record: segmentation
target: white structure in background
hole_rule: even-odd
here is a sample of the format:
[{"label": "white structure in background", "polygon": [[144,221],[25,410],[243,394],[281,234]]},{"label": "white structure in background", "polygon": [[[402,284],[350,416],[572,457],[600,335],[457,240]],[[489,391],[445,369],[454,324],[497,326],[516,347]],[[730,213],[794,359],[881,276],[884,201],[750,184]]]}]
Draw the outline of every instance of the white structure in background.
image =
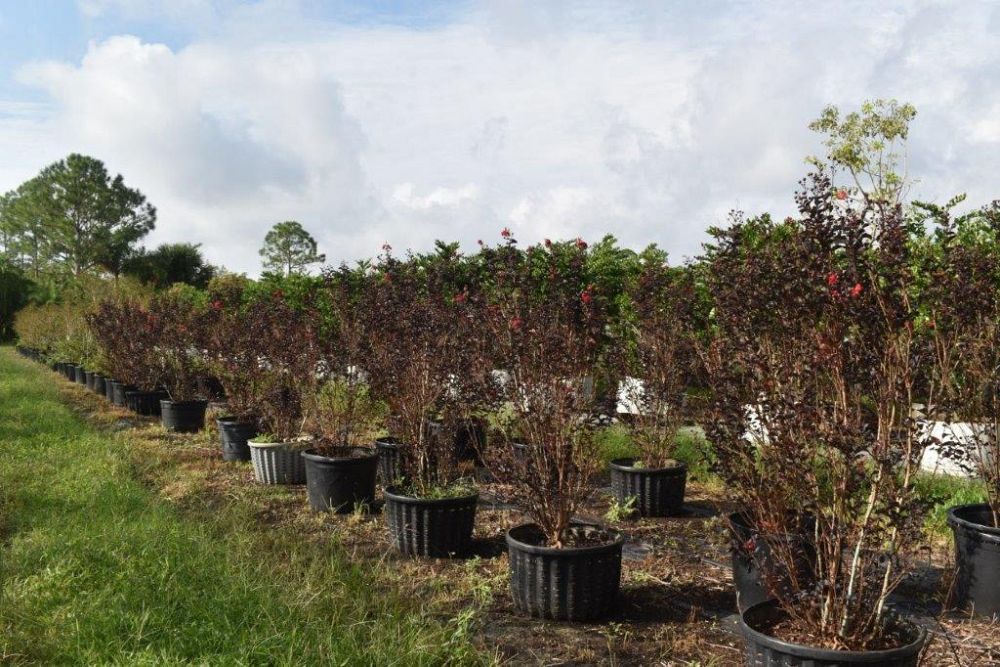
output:
[{"label": "white structure in background", "polygon": [[747,430],[743,434],[744,439],[757,444],[764,445],[769,443],[769,435],[766,427],[761,420],[759,412],[761,405],[749,405],[744,406],[744,410],[746,417]]},{"label": "white structure in background", "polygon": [[645,394],[644,382],[640,379],[627,376],[619,383],[617,394],[616,413],[620,415],[638,415],[641,411],[637,401],[641,401]]},{"label": "white structure in background", "polygon": [[928,472],[958,476],[969,478],[975,476],[979,461],[990,462],[992,447],[987,425],[962,422],[924,421],[921,425],[921,430],[918,441],[924,446],[920,462],[920,469]]}]

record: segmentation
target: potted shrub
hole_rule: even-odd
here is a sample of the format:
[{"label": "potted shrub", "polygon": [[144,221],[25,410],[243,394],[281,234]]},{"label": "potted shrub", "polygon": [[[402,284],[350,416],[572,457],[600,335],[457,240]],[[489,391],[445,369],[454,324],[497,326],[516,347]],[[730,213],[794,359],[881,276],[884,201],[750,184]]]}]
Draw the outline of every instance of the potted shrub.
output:
[{"label": "potted shrub", "polygon": [[1000,588],[995,584],[1000,573],[1000,459],[997,440],[1000,435],[1000,261],[1000,202],[954,219],[949,207],[922,206],[937,223],[933,236],[921,245],[921,301],[925,311],[920,330],[931,365],[926,387],[940,389],[937,400],[927,400],[927,417],[943,424],[937,445],[940,455],[984,482],[985,502],[952,507],[948,512],[948,523],[954,532],[956,575],[952,601],[955,605],[985,616],[1000,615]]},{"label": "potted shrub", "polygon": [[155,340],[155,362],[159,368],[159,376],[167,394],[160,402],[161,421],[166,430],[183,433],[193,433],[203,429],[208,402],[205,398],[204,378],[205,374],[204,353],[204,324],[200,293],[186,286],[179,285],[154,297],[149,306],[150,338]]},{"label": "potted shrub", "polygon": [[308,445],[302,441],[306,402],[318,385],[322,354],[317,313],[311,304],[290,304],[280,289],[268,294],[254,297],[240,312],[233,325],[243,329],[242,335],[246,337],[246,364],[242,370],[254,390],[253,409],[257,415],[260,434],[249,441],[254,472],[258,482],[269,484],[303,484],[305,480],[305,466],[301,452]]},{"label": "potted shrub", "polygon": [[308,410],[310,430],[320,435],[317,442],[301,454],[305,460],[306,482],[310,507],[316,511],[348,512],[360,507],[370,507],[375,500],[378,451],[370,445],[381,415],[377,402],[372,399],[361,369],[365,342],[353,289],[356,273],[345,267],[327,273],[324,294],[332,309],[331,326],[324,332],[326,381],[314,395]]},{"label": "potted shrub", "polygon": [[[909,419],[919,358],[914,341],[913,271],[908,227],[899,206],[872,206],[864,199],[838,198],[826,175],[813,176],[798,199],[801,218],[776,225],[766,218],[746,222],[738,217],[728,229],[714,231],[716,242],[708,249],[704,274],[714,300],[714,337],[703,351],[712,392],[712,409],[708,425],[720,469],[762,549],[746,545],[771,599],[749,607],[740,615],[748,661],[811,661],[814,665],[916,664],[927,633],[891,612],[887,599],[906,574],[905,554],[920,541],[922,510],[912,487],[920,456],[915,425]],[[748,407],[758,416],[765,438],[747,435]]]},{"label": "potted shrub", "polygon": [[[380,448],[396,443],[399,476],[385,487],[385,513],[394,546],[404,554],[443,558],[469,551],[479,493],[470,479],[461,475],[452,438],[461,413],[457,405],[460,394],[454,390],[455,379],[473,373],[474,352],[479,348],[472,342],[483,334],[474,303],[464,292],[452,293],[447,271],[458,261],[454,254],[424,263],[413,257],[404,262],[391,256],[388,248],[363,285],[359,306],[368,349],[366,366],[374,394],[387,404],[390,414],[390,431],[396,442],[380,441]],[[444,427],[431,426],[439,419]]]},{"label": "potted shrub", "polygon": [[96,311],[88,317],[88,322],[103,356],[116,380],[112,382],[113,401],[116,405],[127,407],[141,415],[156,416],[160,415],[160,400],[166,396],[161,388],[161,369],[156,348],[158,321],[139,301],[131,299],[109,300],[101,302]]},{"label": "potted shrub", "polygon": [[639,515],[653,517],[676,515],[682,513],[688,466],[673,457],[679,429],[684,425],[686,404],[685,393],[694,373],[696,360],[695,341],[695,315],[696,291],[692,271],[667,266],[663,255],[646,256],[641,275],[630,291],[634,309],[633,352],[631,356],[630,375],[634,380],[623,385],[624,397],[634,409],[629,425],[631,438],[638,451],[637,456],[612,460],[610,464],[612,488],[620,504],[632,503]]},{"label": "potted shrub", "polygon": [[247,324],[243,312],[245,305],[248,280],[240,276],[224,276],[212,280],[208,289],[208,302],[205,314],[205,339],[207,364],[214,377],[218,379],[225,394],[227,414],[216,419],[219,434],[223,461],[251,461],[251,453],[248,441],[258,435],[258,416],[259,392],[255,383],[261,376],[258,341],[254,338],[259,332],[255,327]]},{"label": "potted shrub", "polygon": [[508,417],[502,429],[503,437],[492,441],[486,451],[489,465],[510,488],[512,498],[533,520],[511,528],[507,535],[512,594],[517,608],[537,617],[580,621],[606,617],[615,605],[620,584],[623,536],[614,530],[574,522],[574,515],[594,490],[593,477],[600,465],[595,448],[595,423],[590,412],[592,404],[584,380],[600,356],[599,340],[605,326],[603,296],[591,287],[579,292],[579,275],[586,257],[581,246],[564,264],[545,249],[537,246],[519,254],[507,233],[507,245],[498,250],[491,306],[486,321],[506,375],[496,386]]}]

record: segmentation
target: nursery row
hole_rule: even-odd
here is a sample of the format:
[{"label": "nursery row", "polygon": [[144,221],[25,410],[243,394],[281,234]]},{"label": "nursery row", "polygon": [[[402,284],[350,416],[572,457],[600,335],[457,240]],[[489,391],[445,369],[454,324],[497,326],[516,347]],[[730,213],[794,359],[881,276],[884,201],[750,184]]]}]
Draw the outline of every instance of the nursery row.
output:
[{"label": "nursery row", "polygon": [[[580,620],[605,617],[615,604],[620,582],[623,535],[608,527],[581,523],[576,517],[604,466],[596,452],[596,433],[611,418],[626,423],[635,454],[609,465],[617,502],[647,517],[676,515],[683,504],[687,471],[674,452],[680,429],[695,422],[706,428],[716,469],[741,511],[731,517],[735,579],[749,663],[786,664],[811,658],[817,664],[916,664],[926,633],[893,611],[889,597],[907,578],[911,552],[918,546],[925,508],[914,488],[928,418],[972,428],[974,447],[943,438],[939,450],[967,462],[987,483],[989,503],[953,509],[958,573],[955,603],[986,615],[1000,613],[998,526],[1000,458],[994,455],[999,407],[1000,209],[995,206],[954,221],[944,209],[933,209],[934,233],[925,233],[903,209],[848,196],[817,175],[799,196],[800,216],[783,221],[733,219],[696,262],[673,267],[654,249],[635,256],[631,270],[595,271],[594,251],[581,241],[519,248],[505,229],[503,242],[466,258],[443,244],[435,255],[394,258],[388,248],[376,262],[330,271],[321,278],[266,287],[234,276],[218,277],[204,292],[182,287],[151,295],[114,294],[75,315],[86,326],[70,325],[38,308],[23,313],[17,324],[23,351],[139,414],[159,414],[170,431],[200,430],[209,400],[224,403],[231,416],[218,421],[224,459],[251,460],[258,483],[306,485],[313,510],[353,511],[374,504],[377,475],[384,485],[385,515],[395,548],[414,556],[445,557],[467,551],[475,522],[477,465],[503,484],[532,521],[507,533],[512,593],[518,609],[541,618]],[[78,355],[67,359],[64,342],[70,330]]]}]

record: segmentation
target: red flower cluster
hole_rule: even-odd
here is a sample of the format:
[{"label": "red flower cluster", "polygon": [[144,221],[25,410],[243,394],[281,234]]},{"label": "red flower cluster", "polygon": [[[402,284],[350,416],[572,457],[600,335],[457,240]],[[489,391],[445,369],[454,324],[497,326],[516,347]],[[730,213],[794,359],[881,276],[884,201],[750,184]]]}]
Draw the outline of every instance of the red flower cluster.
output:
[{"label": "red flower cluster", "polygon": [[580,238],[577,238],[575,244],[576,242],[576,247],[581,250],[586,250],[588,246],[588,244]]},{"label": "red flower cluster", "polygon": [[837,290],[836,287],[839,282],[839,274],[836,272],[830,272],[826,278],[826,282],[832,293],[834,298],[838,299],[843,297],[845,293],[849,297],[854,298],[858,297],[863,291],[863,287],[860,283],[856,283],[849,289],[845,292]]},{"label": "red flower cluster", "polygon": [[512,235],[512,233],[510,229],[506,227],[504,227],[501,231],[501,236],[506,239],[509,239]]},{"label": "red flower cluster", "polygon": [[587,288],[582,291],[580,296],[581,300],[584,304],[590,304],[593,298],[591,288],[592,290],[592,286],[588,286]]},{"label": "red flower cluster", "polygon": [[836,193],[836,198],[839,200],[843,200],[847,199],[848,195],[847,191],[844,189],[839,189]]},{"label": "red flower cluster", "polygon": [[546,248],[551,248],[552,244],[552,243],[551,239],[547,238],[544,240],[544,244]]}]

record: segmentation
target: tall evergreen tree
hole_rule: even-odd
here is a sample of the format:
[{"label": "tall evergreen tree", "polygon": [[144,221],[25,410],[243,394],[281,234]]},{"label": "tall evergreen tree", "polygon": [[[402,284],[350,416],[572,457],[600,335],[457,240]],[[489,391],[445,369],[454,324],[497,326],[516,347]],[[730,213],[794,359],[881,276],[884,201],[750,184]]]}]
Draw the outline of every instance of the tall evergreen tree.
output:
[{"label": "tall evergreen tree", "polygon": [[295,273],[305,273],[310,264],[325,262],[325,255],[317,252],[317,242],[297,221],[284,221],[274,225],[265,238],[264,244],[259,253],[264,259],[264,268],[288,275]]}]

